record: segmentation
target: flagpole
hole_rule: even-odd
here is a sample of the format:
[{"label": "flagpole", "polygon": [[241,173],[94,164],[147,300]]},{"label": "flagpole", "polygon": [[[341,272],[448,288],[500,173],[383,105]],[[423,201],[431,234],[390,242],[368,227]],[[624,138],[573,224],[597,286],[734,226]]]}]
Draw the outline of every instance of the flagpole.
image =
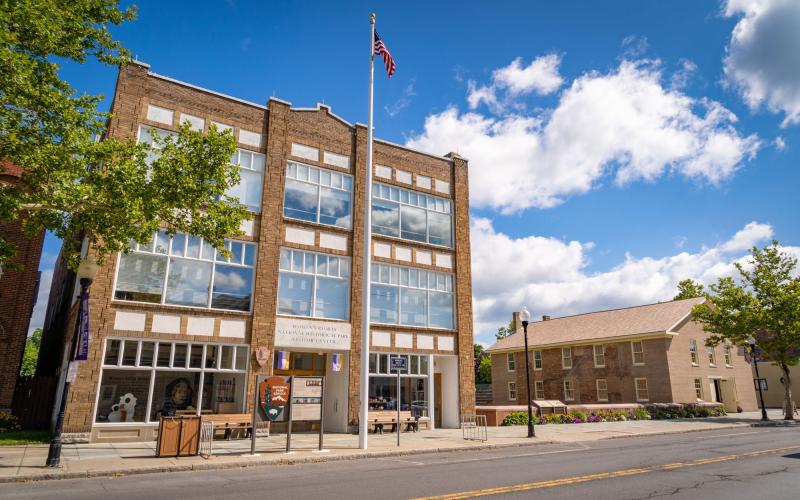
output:
[{"label": "flagpole", "polygon": [[373,98],[374,76],[375,13],[370,13],[371,32],[370,39],[369,101],[368,110],[367,149],[366,156],[365,223],[363,260],[362,303],[361,345],[360,370],[360,396],[359,433],[359,449],[368,449],[368,421],[369,377],[370,334],[370,293],[371,271],[371,211],[373,156]]}]

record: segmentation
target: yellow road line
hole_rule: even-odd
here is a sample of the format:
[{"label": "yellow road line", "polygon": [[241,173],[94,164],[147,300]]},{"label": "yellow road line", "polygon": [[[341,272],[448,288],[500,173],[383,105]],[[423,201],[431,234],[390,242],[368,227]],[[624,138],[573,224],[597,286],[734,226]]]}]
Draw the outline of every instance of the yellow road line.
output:
[{"label": "yellow road line", "polygon": [[654,472],[684,468],[754,457],[797,450],[800,446],[785,447],[761,450],[739,454],[725,455],[700,459],[689,462],[679,462],[640,468],[636,468],[551,480],[519,484],[515,485],[460,492],[434,496],[418,498],[414,500],[455,500],[540,489],[572,484],[577,484],[591,481],[629,476]]}]

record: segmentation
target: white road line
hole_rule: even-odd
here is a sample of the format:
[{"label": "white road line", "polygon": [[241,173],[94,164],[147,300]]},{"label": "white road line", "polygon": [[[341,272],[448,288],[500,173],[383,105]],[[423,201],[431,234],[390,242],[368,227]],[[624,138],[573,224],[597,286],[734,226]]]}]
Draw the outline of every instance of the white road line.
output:
[{"label": "white road line", "polygon": [[723,434],[718,434],[711,436],[707,436],[697,437],[696,440],[710,439],[714,439],[722,437],[738,436],[745,435],[759,434],[763,432],[760,431],[752,431],[748,432],[733,433]]}]

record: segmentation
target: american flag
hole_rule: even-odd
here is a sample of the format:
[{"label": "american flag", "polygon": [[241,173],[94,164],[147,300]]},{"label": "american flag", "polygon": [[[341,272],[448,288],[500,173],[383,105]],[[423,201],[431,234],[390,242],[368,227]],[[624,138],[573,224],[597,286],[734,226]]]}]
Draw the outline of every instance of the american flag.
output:
[{"label": "american flag", "polygon": [[394,72],[395,72],[396,66],[392,56],[383,42],[376,31],[375,33],[374,48],[374,53],[383,57],[384,64],[389,77],[390,79]]}]

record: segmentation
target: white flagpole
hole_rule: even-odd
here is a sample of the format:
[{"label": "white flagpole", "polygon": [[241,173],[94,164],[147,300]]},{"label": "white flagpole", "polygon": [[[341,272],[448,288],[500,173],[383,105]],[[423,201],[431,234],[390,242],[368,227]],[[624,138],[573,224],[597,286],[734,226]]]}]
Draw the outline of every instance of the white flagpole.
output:
[{"label": "white flagpole", "polygon": [[375,14],[371,12],[370,17],[371,30],[370,47],[369,94],[367,144],[366,161],[365,222],[363,261],[362,306],[360,384],[359,445],[359,449],[368,449],[368,421],[369,379],[370,329],[370,292],[371,270],[371,211],[373,156],[373,102],[374,68]]}]

